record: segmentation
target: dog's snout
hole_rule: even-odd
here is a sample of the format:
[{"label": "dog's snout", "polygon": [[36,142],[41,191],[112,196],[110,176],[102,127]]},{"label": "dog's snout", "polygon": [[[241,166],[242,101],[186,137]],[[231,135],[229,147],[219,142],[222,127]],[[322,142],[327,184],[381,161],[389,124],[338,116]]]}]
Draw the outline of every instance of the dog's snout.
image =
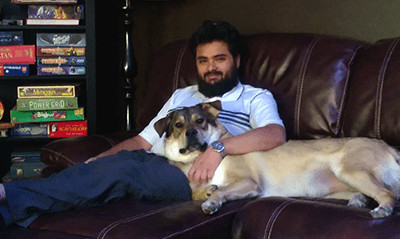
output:
[{"label": "dog's snout", "polygon": [[189,129],[187,130],[185,135],[188,137],[197,135],[197,130],[193,129]]}]

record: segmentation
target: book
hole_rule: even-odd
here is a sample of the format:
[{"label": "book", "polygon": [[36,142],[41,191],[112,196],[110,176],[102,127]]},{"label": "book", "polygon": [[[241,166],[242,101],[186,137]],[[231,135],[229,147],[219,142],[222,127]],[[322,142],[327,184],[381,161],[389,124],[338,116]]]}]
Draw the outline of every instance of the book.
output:
[{"label": "book", "polygon": [[41,5],[28,5],[28,15],[27,20],[30,19],[43,19],[64,20],[74,19],[76,20],[83,19],[84,15],[84,6],[82,5],[52,5],[45,4]]},{"label": "book", "polygon": [[35,53],[35,45],[19,45],[17,46],[0,46],[0,64],[35,64],[36,60]]},{"label": "book", "polygon": [[19,65],[10,64],[4,65],[0,64],[0,76],[24,76],[29,75],[29,65],[27,64],[17,64]]},{"label": "book", "polygon": [[86,73],[86,68],[82,66],[38,66],[37,69],[37,75],[85,75]]},{"label": "book", "polygon": [[49,134],[48,134],[50,138],[71,137],[82,136],[86,136],[87,134],[87,122],[86,120],[83,120],[79,121],[74,121],[54,122],[50,122],[49,125]]},{"label": "book", "polygon": [[86,58],[85,56],[77,57],[79,56],[74,56],[72,57],[37,57],[37,65],[40,66],[49,66],[53,65],[64,66],[82,66],[86,65]]},{"label": "book", "polygon": [[79,19],[26,19],[25,24],[28,25],[64,25],[68,26],[79,25]]},{"label": "book", "polygon": [[21,31],[0,31],[0,45],[3,46],[18,45],[22,45],[23,43],[23,32]]},{"label": "book", "polygon": [[45,57],[64,56],[85,56],[86,54],[86,47],[37,47],[37,56],[40,57]]},{"label": "book", "polygon": [[20,98],[56,98],[73,97],[77,96],[77,94],[79,89],[79,85],[55,85],[53,86],[47,85],[45,86],[18,86],[17,89],[17,97]]},{"label": "book", "polygon": [[36,36],[36,46],[44,46],[48,47],[63,46],[86,46],[86,35],[82,33],[37,33]]},{"label": "book", "polygon": [[63,121],[84,120],[84,108],[80,108],[72,110],[60,110],[38,111],[18,111],[15,106],[10,112],[11,123],[17,123],[40,122]]},{"label": "book", "polygon": [[22,123],[20,124],[15,124],[13,128],[11,128],[11,130],[10,134],[13,136],[48,136],[48,123]]},{"label": "book", "polygon": [[17,110],[22,111],[48,110],[69,109],[77,109],[78,107],[78,98],[76,97],[72,97],[70,98],[21,98],[17,99]]},{"label": "book", "polygon": [[16,4],[76,4],[77,2],[77,0],[11,0],[11,3]]}]

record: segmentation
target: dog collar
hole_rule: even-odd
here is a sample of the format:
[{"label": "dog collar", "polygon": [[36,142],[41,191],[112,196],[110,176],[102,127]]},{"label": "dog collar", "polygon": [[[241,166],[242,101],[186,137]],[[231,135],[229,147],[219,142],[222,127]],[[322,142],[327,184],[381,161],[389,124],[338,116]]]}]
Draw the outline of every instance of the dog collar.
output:
[{"label": "dog collar", "polygon": [[219,153],[222,157],[223,158],[224,158],[226,154],[225,151],[225,147],[223,143],[219,141],[215,141],[211,144],[213,149],[213,150]]}]

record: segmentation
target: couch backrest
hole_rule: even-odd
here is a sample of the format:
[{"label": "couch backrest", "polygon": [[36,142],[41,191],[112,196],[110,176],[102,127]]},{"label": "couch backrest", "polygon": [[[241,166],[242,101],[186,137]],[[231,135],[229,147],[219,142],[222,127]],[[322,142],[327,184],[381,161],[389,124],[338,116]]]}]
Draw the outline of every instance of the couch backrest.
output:
[{"label": "couch backrest", "polygon": [[394,146],[400,149],[400,120],[399,122],[400,111],[400,38],[389,39],[381,40],[372,45],[368,45],[360,50],[353,66],[351,80],[349,85],[347,101],[343,119],[342,135],[349,137],[362,136],[382,139]]},{"label": "couch backrest", "polygon": [[[248,46],[248,53],[241,60],[241,71],[244,83],[268,89],[272,92],[278,104],[279,111],[287,130],[288,139],[306,139],[328,137],[357,136],[366,136],[380,138],[384,130],[386,137],[391,137],[387,128],[395,124],[392,113],[399,113],[381,106],[390,99],[382,97],[383,93],[393,95],[399,91],[399,86],[395,89],[396,81],[400,84],[399,69],[400,60],[395,62],[394,58],[400,54],[396,40],[388,40],[372,45],[355,40],[336,37],[311,34],[277,33],[267,33],[254,35],[244,36]],[[196,72],[194,59],[186,40],[180,40],[167,45],[155,57],[148,84],[148,88],[139,108],[138,121],[138,129],[144,127],[158,111],[175,89],[196,83]],[[382,78],[391,78],[384,83]],[[377,118],[376,114],[385,119]],[[383,120],[390,122],[383,124]]]}]

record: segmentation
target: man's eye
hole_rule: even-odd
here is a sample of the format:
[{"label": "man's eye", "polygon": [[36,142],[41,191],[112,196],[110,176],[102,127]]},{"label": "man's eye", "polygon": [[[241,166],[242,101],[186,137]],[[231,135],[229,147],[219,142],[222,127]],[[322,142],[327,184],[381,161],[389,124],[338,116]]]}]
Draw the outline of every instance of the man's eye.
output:
[{"label": "man's eye", "polygon": [[175,126],[177,128],[182,128],[183,126],[183,124],[181,123],[176,123]]},{"label": "man's eye", "polygon": [[202,118],[200,118],[196,120],[197,125],[198,124],[202,124],[204,121],[204,119]]}]

